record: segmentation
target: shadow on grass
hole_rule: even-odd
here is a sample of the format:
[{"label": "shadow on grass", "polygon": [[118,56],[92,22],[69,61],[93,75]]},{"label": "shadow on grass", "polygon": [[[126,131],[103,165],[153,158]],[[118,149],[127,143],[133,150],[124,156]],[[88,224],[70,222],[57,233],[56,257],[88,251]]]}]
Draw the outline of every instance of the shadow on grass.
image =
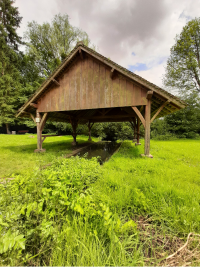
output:
[{"label": "shadow on grass", "polygon": [[[73,145],[71,144],[73,140],[71,139],[69,140],[65,140],[49,142],[43,143],[43,148],[46,149],[47,154],[48,153],[56,152],[55,153],[68,150],[68,151],[72,151],[76,149],[80,148],[89,144],[92,142],[85,142],[87,141],[83,139],[79,139],[78,142],[79,143],[75,146],[71,146]],[[11,146],[7,146],[1,147],[5,150],[8,150],[13,152],[18,153],[28,154],[33,153],[37,146],[36,144],[30,144],[28,145],[21,145]]]}]

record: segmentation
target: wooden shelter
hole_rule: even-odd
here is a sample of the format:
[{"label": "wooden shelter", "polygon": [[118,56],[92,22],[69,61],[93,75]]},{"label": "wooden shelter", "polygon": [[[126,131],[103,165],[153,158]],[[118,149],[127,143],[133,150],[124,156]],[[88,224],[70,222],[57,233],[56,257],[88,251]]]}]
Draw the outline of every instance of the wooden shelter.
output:
[{"label": "wooden shelter", "polygon": [[144,156],[150,156],[150,125],[154,119],[171,113],[185,107],[185,103],[173,95],[122,67],[112,61],[86,46],[82,42],[78,42],[76,46],[61,64],[49,77],[26,103],[22,106],[18,112],[17,117],[31,117],[35,122],[37,126],[37,152],[43,151],[42,146],[45,136],[42,140],[42,132],[47,120],[71,123],[73,130],[73,144],[76,145],[76,131],[78,124],[87,124],[89,132],[89,140],[91,140],[91,128],[94,123],[99,122],[122,122],[126,121],[130,122],[134,130],[137,145],[139,144],[140,134],[140,125],[142,124],[145,129],[145,147]]}]

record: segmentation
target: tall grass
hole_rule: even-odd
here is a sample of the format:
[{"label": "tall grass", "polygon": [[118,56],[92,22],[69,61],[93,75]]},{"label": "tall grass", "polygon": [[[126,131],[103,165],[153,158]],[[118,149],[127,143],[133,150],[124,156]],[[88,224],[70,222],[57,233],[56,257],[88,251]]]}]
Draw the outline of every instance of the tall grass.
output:
[{"label": "tall grass", "polygon": [[[177,140],[175,141],[151,141],[151,152],[155,158],[142,158],[143,146],[135,147],[133,143],[128,141],[124,142],[119,151],[107,162],[101,167],[95,159],[89,160],[82,158],[61,159],[53,161],[51,166],[41,171],[30,171],[17,177],[12,182],[1,184],[0,209],[0,265],[49,265],[58,266],[63,265],[80,266],[145,265],[156,265],[163,264],[163,260],[183,244],[189,232],[200,233],[200,156],[198,152],[200,148],[200,141]],[[200,263],[197,257],[195,264]]]},{"label": "tall grass", "polygon": [[100,199],[104,199],[112,209],[122,216],[127,213],[130,216],[141,214],[148,214],[154,221],[162,224],[175,234],[183,234],[192,231],[200,232],[200,156],[199,152],[200,146],[200,141],[179,141],[177,140],[164,142],[160,141],[152,141],[152,147],[151,151],[154,156],[154,159],[145,158],[141,158],[140,153],[142,153],[143,147],[139,147],[135,148],[131,142],[125,142],[119,152],[113,156],[109,162],[105,163],[103,168],[104,174],[96,183],[96,193]]}]

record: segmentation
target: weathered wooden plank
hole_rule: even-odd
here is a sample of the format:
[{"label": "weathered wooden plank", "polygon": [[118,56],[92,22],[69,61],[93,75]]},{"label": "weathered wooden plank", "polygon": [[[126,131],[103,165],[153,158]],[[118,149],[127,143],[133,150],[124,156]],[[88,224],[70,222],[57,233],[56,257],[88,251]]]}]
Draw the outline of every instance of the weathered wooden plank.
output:
[{"label": "weathered wooden plank", "polygon": [[105,107],[111,107],[111,92],[112,88],[110,80],[111,80],[110,77],[110,69],[106,67],[105,70]]},{"label": "weathered wooden plank", "polygon": [[100,104],[99,107],[101,108],[105,108],[105,99],[106,85],[105,81],[106,79],[105,74],[106,70],[104,65],[102,64],[100,64],[100,80],[99,78],[100,82],[100,93],[99,91],[100,95],[99,100]]},{"label": "weathered wooden plank", "polygon": [[127,79],[125,76],[116,73],[111,80],[110,75],[110,67],[96,61],[89,57],[85,56],[83,60],[77,59],[65,72],[61,77],[57,78],[60,85],[59,87],[52,83],[51,88],[38,104],[38,108],[39,112],[70,110],[92,109],[99,108],[121,107],[128,106],[137,106],[146,105],[147,101],[146,97],[147,89],[143,88]]},{"label": "weathered wooden plank", "polygon": [[127,79],[126,88],[126,102],[127,106],[129,106],[133,105],[132,96],[133,98],[133,84],[128,80]]},{"label": "weathered wooden plank", "polygon": [[55,111],[56,111],[56,105],[57,91],[53,85],[52,92],[52,110]]},{"label": "weathered wooden plank", "polygon": [[86,109],[87,107],[88,90],[88,81],[87,77],[88,73],[88,58],[85,59],[84,57],[83,64],[83,80],[84,94],[83,92],[84,104],[83,109]]},{"label": "weathered wooden plank", "polygon": [[75,83],[76,89],[75,104],[75,110],[79,110],[80,108],[80,80],[81,66],[81,62],[80,60],[76,63],[75,74]]},{"label": "weathered wooden plank", "polygon": [[150,125],[151,121],[150,123],[151,106],[151,101],[152,100],[148,99],[147,104],[145,107],[145,153],[144,151],[145,156],[149,156],[150,154]]},{"label": "weathered wooden plank", "polygon": [[93,96],[93,85],[94,87],[93,82],[93,60],[90,58],[88,58],[88,76],[87,74],[88,79],[88,83],[87,98],[87,107],[91,106],[92,109],[93,106],[93,101],[94,103]]},{"label": "weathered wooden plank", "polygon": [[133,97],[132,95],[133,99],[132,100],[135,106],[137,103],[141,103],[141,87],[140,87],[135,84],[133,84]]},{"label": "weathered wooden plank", "polygon": [[94,61],[93,64],[94,77],[93,88],[93,103],[92,107],[94,108],[96,108],[94,107],[99,108],[100,90],[99,77],[100,67],[98,62]]},{"label": "weathered wooden plank", "polygon": [[145,119],[144,118],[140,112],[137,107],[132,107],[132,108],[135,112],[141,121],[145,129],[146,126],[145,123]]},{"label": "weathered wooden plank", "polygon": [[113,106],[114,106],[118,107],[119,105],[119,76],[117,75],[115,75],[112,79],[113,96]]},{"label": "weathered wooden plank", "polygon": [[70,108],[70,89],[69,80],[69,76],[68,72],[70,71],[68,71],[65,76],[64,81],[64,107],[66,107],[62,110],[69,110]]},{"label": "weathered wooden plank", "polygon": [[55,111],[58,111],[59,109],[59,104],[60,92],[59,88],[60,90],[60,87],[56,87],[54,92],[55,94],[55,98],[54,96],[55,102]]},{"label": "weathered wooden plank", "polygon": [[65,75],[62,75],[62,78],[60,80],[60,86],[58,90],[59,90],[59,110],[58,108],[59,112],[61,110],[63,110],[64,106],[64,89]]},{"label": "weathered wooden plank", "polygon": [[69,87],[70,93],[69,106],[69,110],[74,110],[75,108],[75,100],[76,94],[75,79],[74,66],[72,66],[69,73]]},{"label": "weathered wooden plank", "polygon": [[83,70],[84,58],[83,58],[80,63],[81,63],[80,66],[80,104],[79,102],[80,108],[78,109],[83,109],[84,107],[83,92],[84,94],[83,81]]},{"label": "weathered wooden plank", "polygon": [[125,96],[126,86],[126,80],[122,75],[120,78],[120,100],[119,105],[122,106],[126,106],[126,100],[125,102],[126,98]]}]

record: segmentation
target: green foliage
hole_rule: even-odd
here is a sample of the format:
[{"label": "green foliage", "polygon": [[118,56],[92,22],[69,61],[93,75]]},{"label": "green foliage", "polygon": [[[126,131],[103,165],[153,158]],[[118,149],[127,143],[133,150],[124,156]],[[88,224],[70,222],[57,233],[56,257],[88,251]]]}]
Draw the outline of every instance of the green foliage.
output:
[{"label": "green foliage", "polygon": [[[118,234],[131,230],[136,230],[134,223],[128,223],[122,226],[118,216],[113,214],[105,203],[96,201],[95,196],[90,188],[93,183],[103,174],[96,158],[89,160],[77,157],[68,159],[60,159],[53,162],[52,166],[41,171],[37,171],[34,173],[30,173],[25,177],[20,176],[16,177],[14,181],[5,185],[1,183],[1,194],[0,201],[1,213],[0,217],[1,235],[0,253],[5,265],[14,263],[10,259],[15,252],[21,259],[24,257],[26,263],[28,253],[30,258],[45,250],[52,251],[54,246],[60,246],[58,239],[62,243],[68,235],[66,229],[73,230],[75,220],[79,224],[88,224],[88,229],[87,233],[96,238],[100,236],[109,242],[119,242]],[[41,258],[48,262],[47,254]],[[38,254],[38,261],[40,257]]]},{"label": "green foliage", "polygon": [[76,44],[77,41],[81,40],[87,45],[91,44],[89,38],[87,34],[78,28],[72,26],[69,22],[69,16],[66,14],[63,15],[59,14],[54,17],[51,23],[44,23],[41,25],[34,21],[28,23],[28,28],[25,34],[25,38],[27,41],[27,48],[26,53],[29,58],[33,59],[34,66],[33,67],[36,71],[38,68],[38,74],[43,77],[47,78],[52,71],[58,66],[59,66],[63,59],[66,57]]},{"label": "green foliage", "polygon": [[[26,171],[33,171],[36,167],[40,167],[45,166],[49,164],[57,158],[72,153],[73,148],[71,145],[73,138],[72,136],[50,137],[45,139],[43,143],[43,147],[47,151],[44,153],[33,153],[34,149],[36,149],[37,145],[37,134],[13,135],[6,135],[0,134],[0,178],[5,177],[14,177],[19,174],[26,175]],[[88,136],[82,136],[78,135],[77,140],[80,146],[88,140]],[[93,141],[98,141],[98,138],[93,138]]]},{"label": "green foliage", "polygon": [[165,86],[176,90],[177,88],[181,92],[187,91],[192,92],[200,92],[200,81],[199,77],[200,69],[200,18],[195,18],[187,23],[180,34],[176,36],[175,45],[171,49],[171,53],[169,58],[167,62],[166,74],[164,80]]},{"label": "green foliage", "polygon": [[151,137],[158,140],[167,140],[181,138],[198,139],[200,135],[200,102],[197,93],[191,93],[190,95],[185,98],[187,105],[184,109],[168,115],[165,117],[154,121],[151,126]]},{"label": "green foliage", "polygon": [[92,129],[92,134],[93,136],[97,136],[104,140],[112,140],[110,141],[122,140],[133,139],[134,134],[134,130],[132,128],[130,123],[128,122],[118,123],[108,122],[106,123],[100,123],[94,124],[93,128]]},{"label": "green foliage", "polygon": [[21,42],[21,38],[17,35],[16,31],[19,26],[21,19],[17,8],[12,6],[13,1],[9,0],[2,0],[0,3],[0,7],[1,11],[0,16],[0,124],[4,123],[8,124],[14,121],[14,114],[19,103],[18,104],[19,98],[18,100],[19,93],[21,89],[21,85],[20,80],[21,78],[19,70],[20,60],[20,54],[18,51],[18,47]]}]

